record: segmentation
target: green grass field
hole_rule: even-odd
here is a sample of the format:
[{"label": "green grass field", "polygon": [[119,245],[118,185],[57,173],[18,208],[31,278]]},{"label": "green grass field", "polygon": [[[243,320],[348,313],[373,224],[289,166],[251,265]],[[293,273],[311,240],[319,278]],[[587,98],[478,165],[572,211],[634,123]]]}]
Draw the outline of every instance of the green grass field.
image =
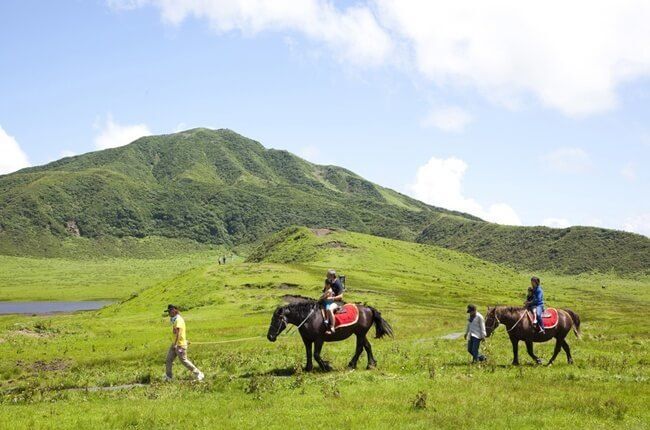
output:
[{"label": "green grass field", "polygon": [[[613,275],[556,276],[540,273],[550,306],[570,307],[582,316],[584,339],[568,338],[576,364],[569,366],[562,354],[552,367],[538,366],[521,350],[519,367],[510,366],[512,348],[502,327],[484,345],[489,362],[470,366],[463,339],[443,340],[444,335],[465,330],[465,304],[475,302],[483,313],[489,304],[521,304],[530,274],[520,273],[459,253],[435,247],[344,232],[316,236],[306,229],[290,229],[263,243],[246,261],[239,260],[225,266],[216,265],[217,255],[201,254],[201,258],[175,257],[165,260],[113,260],[78,262],[57,260],[0,258],[0,296],[4,299],[64,299],[119,298],[120,302],[96,312],[65,315],[0,317],[0,428],[249,428],[256,426],[267,428],[473,428],[648,428],[650,326],[645,311],[650,304],[649,278],[619,278]],[[365,302],[379,309],[395,330],[395,339],[371,340],[378,363],[376,370],[366,371],[364,354],[356,371],[345,369],[354,349],[354,340],[324,346],[323,354],[336,368],[332,373],[302,373],[304,350],[298,334],[283,336],[274,344],[264,338],[272,313],[284,294],[317,295],[329,266],[348,276],[347,301]],[[163,383],[164,357],[171,340],[169,324],[162,311],[169,301],[183,307],[190,341],[189,356],[207,375],[203,383],[192,382],[189,373],[177,363],[175,382]],[[553,344],[535,345],[539,355],[548,360]],[[96,388],[138,383],[144,385],[126,389],[100,390]]]}]

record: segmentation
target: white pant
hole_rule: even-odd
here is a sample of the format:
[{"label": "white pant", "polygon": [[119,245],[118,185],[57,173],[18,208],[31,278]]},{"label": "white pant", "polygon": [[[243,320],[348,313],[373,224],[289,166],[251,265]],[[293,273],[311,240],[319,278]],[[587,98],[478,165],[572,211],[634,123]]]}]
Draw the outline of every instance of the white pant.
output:
[{"label": "white pant", "polygon": [[187,356],[187,352],[186,348],[178,347],[172,345],[168,351],[166,359],[166,373],[167,377],[172,378],[172,364],[176,357],[178,357],[182,364],[196,376],[201,372],[192,362],[188,360]]}]

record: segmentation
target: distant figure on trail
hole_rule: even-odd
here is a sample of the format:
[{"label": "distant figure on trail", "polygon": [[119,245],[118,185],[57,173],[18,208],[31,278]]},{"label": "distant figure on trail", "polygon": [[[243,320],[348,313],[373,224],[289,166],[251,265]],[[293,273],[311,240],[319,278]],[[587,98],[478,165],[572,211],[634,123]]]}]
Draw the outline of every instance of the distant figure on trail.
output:
[{"label": "distant figure on trail", "polygon": [[166,362],[166,373],[165,378],[168,382],[173,379],[172,368],[173,362],[177,356],[181,362],[186,368],[192,372],[198,381],[204,380],[204,375],[187,357],[187,350],[188,344],[186,334],[186,327],[185,322],[176,305],[169,304],[166,310],[169,314],[172,327],[172,336],[173,342],[168,351]]},{"label": "distant figure on trail", "polygon": [[539,278],[534,275],[531,279],[531,286],[532,290],[529,288],[529,296],[524,304],[529,311],[536,313],[537,324],[539,333],[544,334],[545,332],[543,325],[542,317],[544,312],[544,300],[542,287]]},{"label": "distant figure on trail", "polygon": [[334,269],[329,269],[327,272],[327,277],[325,281],[325,286],[323,290],[323,294],[320,299],[323,303],[327,314],[325,323],[329,325],[329,329],[326,334],[331,334],[335,332],[335,318],[334,314],[338,306],[335,302],[338,301],[342,301],[344,288]]},{"label": "distant figure on trail", "polygon": [[[470,303],[467,307],[467,312],[469,316],[465,334],[464,335],[464,339],[468,340],[467,348],[473,359],[473,362],[478,362],[486,360],[485,356],[480,354],[479,351],[481,341],[486,337],[486,329],[484,317],[478,312],[476,306]],[[467,338],[469,333],[469,339]]]}]

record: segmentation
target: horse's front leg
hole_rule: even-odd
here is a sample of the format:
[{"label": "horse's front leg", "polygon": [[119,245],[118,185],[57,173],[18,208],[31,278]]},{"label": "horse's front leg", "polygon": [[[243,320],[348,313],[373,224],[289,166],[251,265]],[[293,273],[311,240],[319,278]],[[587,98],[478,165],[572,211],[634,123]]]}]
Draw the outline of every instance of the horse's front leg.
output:
[{"label": "horse's front leg", "polygon": [[324,341],[321,339],[319,339],[314,342],[314,358],[317,362],[322,370],[325,371],[330,371],[332,370],[331,366],[327,362],[323,360],[321,356],[321,352],[323,345]]},{"label": "horse's front leg", "polygon": [[356,348],[355,353],[348,365],[348,367],[352,369],[356,369],[357,365],[357,362],[362,352],[363,352],[364,346],[366,340],[365,335],[363,335],[357,334],[356,339]]},{"label": "horse's front leg", "polygon": [[512,337],[510,338],[512,344],[513,354],[513,358],[512,365],[519,365],[518,356],[518,344],[519,340]]},{"label": "horse's front leg", "polygon": [[527,351],[529,355],[537,364],[541,364],[542,360],[534,354],[533,344],[533,340],[526,340],[525,342]]},{"label": "horse's front leg", "polygon": [[306,364],[305,371],[309,372],[313,370],[312,355],[312,350],[313,342],[304,338],[303,337],[304,346],[305,344],[306,354]]}]

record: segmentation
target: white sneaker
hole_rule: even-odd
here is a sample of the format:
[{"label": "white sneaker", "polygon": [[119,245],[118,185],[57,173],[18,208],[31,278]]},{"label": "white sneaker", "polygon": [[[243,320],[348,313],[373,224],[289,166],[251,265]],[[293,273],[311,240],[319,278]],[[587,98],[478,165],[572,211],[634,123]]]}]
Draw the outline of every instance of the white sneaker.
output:
[{"label": "white sneaker", "polygon": [[198,381],[203,381],[205,377],[204,373],[203,372],[199,372],[199,373],[196,377]]}]

